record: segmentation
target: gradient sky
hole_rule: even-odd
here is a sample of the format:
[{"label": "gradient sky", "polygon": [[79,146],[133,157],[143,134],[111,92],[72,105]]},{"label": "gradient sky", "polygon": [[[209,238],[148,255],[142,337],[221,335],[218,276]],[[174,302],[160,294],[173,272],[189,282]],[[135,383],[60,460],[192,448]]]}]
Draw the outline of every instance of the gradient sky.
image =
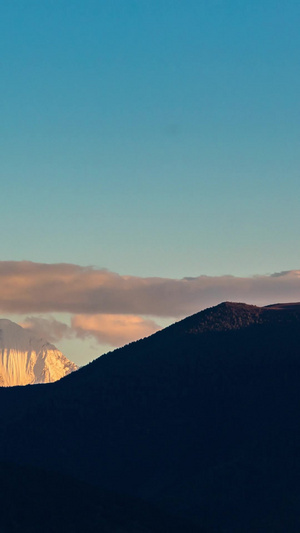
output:
[{"label": "gradient sky", "polygon": [[32,261],[40,263],[90,265],[128,276],[173,278],[232,275],[242,277],[299,269],[300,115],[300,5],[298,1],[254,0],[250,2],[239,0],[126,0],[28,1],[13,0],[0,5],[1,78],[0,101],[2,222],[0,232],[2,261]]}]

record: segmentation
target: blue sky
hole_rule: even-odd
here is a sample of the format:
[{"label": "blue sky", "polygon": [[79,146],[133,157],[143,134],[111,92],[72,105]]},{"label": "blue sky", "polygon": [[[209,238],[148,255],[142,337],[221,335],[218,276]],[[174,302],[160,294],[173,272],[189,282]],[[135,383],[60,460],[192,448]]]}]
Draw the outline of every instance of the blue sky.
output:
[{"label": "blue sky", "polygon": [[93,265],[126,275],[177,278],[188,276],[261,275],[299,268],[299,181],[300,5],[297,1],[180,0],[44,1],[13,1],[0,4],[1,82],[0,86],[2,223],[0,231],[2,260]]}]

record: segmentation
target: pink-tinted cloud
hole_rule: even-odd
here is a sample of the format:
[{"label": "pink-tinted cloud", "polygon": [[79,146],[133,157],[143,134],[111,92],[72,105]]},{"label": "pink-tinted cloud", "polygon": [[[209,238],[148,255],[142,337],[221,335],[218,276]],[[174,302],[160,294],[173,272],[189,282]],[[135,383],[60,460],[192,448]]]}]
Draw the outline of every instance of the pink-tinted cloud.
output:
[{"label": "pink-tinted cloud", "polygon": [[98,314],[96,315],[75,315],[72,319],[72,327],[78,337],[83,338],[87,336],[93,336],[100,343],[108,344],[114,346],[121,346],[128,343],[150,335],[160,328],[154,321],[144,319],[138,316],[130,315],[108,315]]},{"label": "pink-tinted cloud", "polygon": [[33,313],[66,312],[74,314],[115,314],[148,315],[164,317],[180,317],[188,315],[225,300],[238,301],[260,305],[286,301],[300,301],[300,271],[290,271],[269,275],[249,277],[222,276],[218,277],[203,276],[181,279],[157,278],[145,278],[133,276],[124,276],[105,270],[69,264],[45,264],[26,262],[0,262],[0,312],[5,313]]},{"label": "pink-tinted cloud", "polygon": [[64,323],[51,317],[27,317],[19,324],[23,327],[31,331],[34,336],[43,338],[49,342],[55,343],[64,339],[93,337],[99,344],[108,344],[112,346],[121,346],[125,344],[150,335],[155,332],[160,328],[154,321],[137,316],[131,315],[120,315],[114,314],[110,315],[100,314],[94,315],[74,315],[71,319],[71,327]]},{"label": "pink-tinted cloud", "polygon": [[75,333],[70,326],[52,317],[39,317],[31,316],[26,318],[19,324],[24,328],[30,330],[35,337],[43,338],[49,342],[54,343],[58,342],[63,339],[69,339],[74,337]]}]

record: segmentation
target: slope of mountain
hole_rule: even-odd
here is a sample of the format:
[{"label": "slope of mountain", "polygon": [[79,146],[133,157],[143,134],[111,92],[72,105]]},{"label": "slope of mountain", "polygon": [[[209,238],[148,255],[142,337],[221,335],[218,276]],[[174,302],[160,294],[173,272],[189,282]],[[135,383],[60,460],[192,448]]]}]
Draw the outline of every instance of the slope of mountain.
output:
[{"label": "slope of mountain", "polygon": [[184,531],[191,533],[199,533],[198,528],[188,522],[173,517],[156,507],[141,500],[103,491],[97,487],[80,481],[68,476],[35,468],[0,463],[0,482],[2,489],[0,502],[1,524],[0,531],[4,533],[110,533],[162,533],[169,532],[180,533]]},{"label": "slope of mountain", "polygon": [[[109,353],[60,381],[46,386],[0,389],[0,450],[2,461],[50,471],[60,476],[71,476],[106,494],[117,493],[126,501],[141,501],[178,521],[180,532],[196,530],[205,533],[252,533],[260,530],[266,533],[297,533],[300,529],[300,399],[299,386],[300,364],[300,304],[281,304],[263,308],[226,302],[181,321],[152,336]],[[152,532],[173,530],[161,527],[160,517],[147,529]],[[122,531],[111,524],[111,532]],[[50,506],[53,499],[48,490]]]},{"label": "slope of mountain", "polygon": [[42,339],[34,338],[27,330],[7,319],[0,319],[0,385],[5,387],[10,386],[53,382],[58,380],[77,369],[77,365],[68,360],[55,346]]}]

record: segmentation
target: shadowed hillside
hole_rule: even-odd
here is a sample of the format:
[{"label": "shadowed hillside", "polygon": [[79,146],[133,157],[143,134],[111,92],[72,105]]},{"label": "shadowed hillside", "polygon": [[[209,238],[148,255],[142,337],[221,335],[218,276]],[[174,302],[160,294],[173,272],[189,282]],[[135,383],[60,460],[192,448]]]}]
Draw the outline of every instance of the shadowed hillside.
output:
[{"label": "shadowed hillside", "polygon": [[[298,532],[300,527],[299,507],[300,503],[300,401],[299,386],[300,364],[300,306],[296,304],[280,304],[263,308],[242,304],[224,303],[190,317],[147,338],[105,355],[86,367],[54,384],[1,390],[1,458],[8,463],[20,464],[29,469],[45,469],[57,476],[70,476],[104,494],[118,494],[127,501],[142,501],[158,510],[157,520],[149,531],[156,531],[163,516],[180,516],[182,521],[177,523],[177,531],[192,531],[191,521],[199,532]],[[111,531],[119,531],[113,524]]]},{"label": "shadowed hillside", "polygon": [[2,489],[0,504],[1,520],[0,530],[6,533],[30,533],[35,532],[52,533],[56,532],[89,533],[99,532],[104,533],[157,533],[189,531],[196,533],[199,529],[186,520],[175,518],[152,505],[137,499],[102,491],[97,487],[57,473],[34,468],[0,463],[0,481]]}]

